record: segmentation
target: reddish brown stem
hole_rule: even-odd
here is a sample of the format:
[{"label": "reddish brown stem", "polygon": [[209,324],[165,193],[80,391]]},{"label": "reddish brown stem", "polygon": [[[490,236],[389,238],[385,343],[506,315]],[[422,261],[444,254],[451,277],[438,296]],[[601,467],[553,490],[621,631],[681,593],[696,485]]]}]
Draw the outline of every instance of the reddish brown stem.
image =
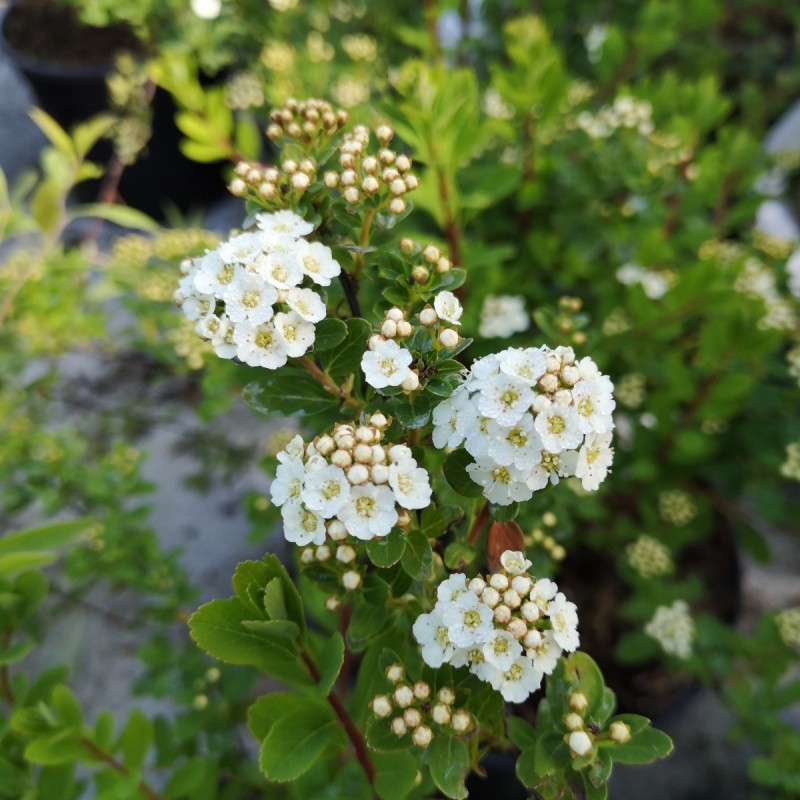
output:
[{"label": "reddish brown stem", "polygon": [[[327,697],[328,701],[340,722],[352,746],[356,756],[370,784],[374,786],[376,774],[374,766],[368,753],[364,736],[356,727],[352,719],[335,691],[331,690]],[[308,653],[304,652],[302,656],[311,676],[316,682],[320,681],[321,677],[315,663]]]},{"label": "reddish brown stem", "polygon": [[441,168],[437,168],[437,173],[439,193],[442,204],[445,217],[445,224],[444,231],[450,252],[450,259],[454,266],[462,266],[460,251],[460,231],[456,223],[451,205],[451,199],[446,176]]},{"label": "reddish brown stem", "polygon": [[[96,744],[86,737],[81,737],[80,742],[91,755],[105,763],[112,769],[118,773],[126,776],[130,774],[129,770],[120,763],[109,754],[99,748]],[[142,779],[138,785],[138,789],[147,800],[167,800],[160,794]]]},{"label": "reddish brown stem", "polygon": [[489,503],[487,502],[480,509],[475,519],[468,535],[468,544],[474,545],[482,532],[485,528],[489,520]]},{"label": "reddish brown stem", "polygon": [[[8,665],[4,664],[0,670],[0,695],[12,706],[14,702],[14,698],[10,683]],[[8,648],[13,631],[9,630],[3,637],[2,648],[4,650]]]}]

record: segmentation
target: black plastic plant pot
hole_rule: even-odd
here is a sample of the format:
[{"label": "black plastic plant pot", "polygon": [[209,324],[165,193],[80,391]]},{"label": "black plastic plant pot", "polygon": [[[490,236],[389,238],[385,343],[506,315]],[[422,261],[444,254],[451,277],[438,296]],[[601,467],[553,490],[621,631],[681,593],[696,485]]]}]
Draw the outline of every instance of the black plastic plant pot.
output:
[{"label": "black plastic plant pot", "polygon": [[[152,135],[138,161],[124,170],[118,188],[119,195],[125,203],[160,220],[171,207],[183,212],[202,208],[226,193],[221,163],[203,164],[186,159],[179,150],[181,135],[174,122],[176,108],[170,94],[158,88],[152,100]],[[23,51],[17,43],[24,20],[15,17],[23,3],[13,3],[0,15],[0,45],[8,58],[28,82],[40,107],[66,129],[93,116],[108,110],[106,79],[113,65],[113,53],[109,54],[109,30],[79,26],[81,46],[79,50],[86,56],[86,63],[63,63]],[[54,53],[64,44],[64,7],[53,8],[54,17],[48,26],[46,16],[38,21],[55,39]],[[96,199],[102,180],[79,183],[75,191],[75,198],[83,203]],[[90,152],[90,159],[101,164],[108,163],[112,156],[110,142],[102,142]],[[37,32],[37,48],[46,51],[45,34]],[[47,2],[36,0],[37,10],[43,15]],[[98,53],[90,52],[93,38],[98,40]],[[123,46],[131,40],[123,35],[120,39]]]}]

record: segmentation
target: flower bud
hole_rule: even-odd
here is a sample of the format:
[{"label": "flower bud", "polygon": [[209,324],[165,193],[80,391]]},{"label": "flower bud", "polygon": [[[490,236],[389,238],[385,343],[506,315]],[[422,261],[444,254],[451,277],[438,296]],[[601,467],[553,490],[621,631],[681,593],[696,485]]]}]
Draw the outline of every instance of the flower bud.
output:
[{"label": "flower bud", "polygon": [[564,721],[568,730],[575,731],[583,730],[584,726],[584,722],[581,716],[574,712],[567,714]]},{"label": "flower bud", "polygon": [[318,453],[323,456],[327,456],[332,453],[335,447],[335,443],[332,437],[328,434],[324,434],[317,439],[315,446]]},{"label": "flower bud", "polygon": [[396,662],[387,667],[385,675],[391,683],[397,683],[403,679],[405,675],[404,666]]},{"label": "flower bud", "polygon": [[411,168],[412,164],[411,159],[407,155],[401,154],[397,156],[395,163],[396,168],[401,172],[405,172]]},{"label": "flower bud", "polygon": [[315,163],[310,159],[306,158],[301,160],[299,167],[300,171],[310,176],[314,174],[316,170]]},{"label": "flower bud", "polygon": [[481,598],[482,602],[492,608],[494,608],[500,601],[500,595],[498,591],[490,586],[482,591]]},{"label": "flower bud", "polygon": [[358,205],[360,198],[360,193],[358,189],[352,186],[344,190],[343,196],[346,202],[351,205]]},{"label": "flower bud", "polygon": [[349,152],[343,152],[340,156],[340,162],[341,166],[345,169],[352,169],[355,165],[355,158],[353,154]]},{"label": "flower bud", "polygon": [[431,729],[427,726],[421,725],[415,729],[412,735],[412,740],[414,744],[425,749],[430,744],[433,735]]},{"label": "flower bud", "polygon": [[229,190],[232,194],[236,196],[240,196],[245,194],[247,188],[245,182],[239,178],[236,178],[230,182]]},{"label": "flower bud", "polygon": [[402,198],[398,197],[394,197],[389,204],[389,209],[392,214],[397,215],[402,214],[406,209],[406,202]]},{"label": "flower bud", "polygon": [[302,564],[309,564],[314,562],[316,557],[313,549],[309,547],[304,549],[301,553],[300,560]]},{"label": "flower bud", "polygon": [[271,183],[265,182],[258,187],[258,192],[261,197],[267,200],[273,200],[277,195],[277,190],[275,185]]},{"label": "flower bud", "polygon": [[526,648],[537,648],[542,642],[542,634],[537,630],[529,630],[525,635],[523,639],[523,643]]},{"label": "flower bud", "polygon": [[353,455],[356,462],[364,464],[370,463],[372,458],[372,448],[369,444],[359,443],[354,447]]},{"label": "flower bud", "polygon": [[399,196],[407,192],[407,188],[406,184],[403,179],[398,177],[393,180],[389,185],[389,189],[392,194],[396,196]]},{"label": "flower bud", "polygon": [[568,743],[571,750],[578,757],[587,755],[591,753],[593,748],[592,741],[588,734],[584,731],[573,731],[568,738]]},{"label": "flower bud", "polygon": [[422,720],[420,711],[415,708],[407,708],[403,714],[403,718],[406,724],[410,728],[415,728],[420,725]]},{"label": "flower bud", "polygon": [[436,269],[437,273],[443,274],[449,271],[452,265],[450,261],[447,257],[443,256],[439,258],[436,264]]},{"label": "flower bud", "polygon": [[452,328],[447,328],[442,330],[439,334],[438,340],[441,345],[447,349],[453,349],[459,344],[460,337],[457,331]]},{"label": "flower bud", "polygon": [[451,716],[450,708],[442,702],[434,706],[432,710],[432,717],[435,722],[440,725],[450,724]]},{"label": "flower bud", "polygon": [[405,709],[413,703],[414,697],[412,689],[406,685],[399,685],[394,692],[394,699],[398,706]]},{"label": "flower bud", "polygon": [[368,175],[363,181],[361,187],[365,194],[372,195],[379,191],[380,185],[377,179],[373,175]]},{"label": "flower bud", "polygon": [[461,709],[452,714],[451,724],[454,730],[459,733],[467,732],[471,726],[471,716],[468,711]]},{"label": "flower bud", "polygon": [[438,691],[438,696],[439,700],[446,705],[452,705],[455,701],[455,694],[453,690],[449,687],[444,687]]},{"label": "flower bud", "polygon": [[246,181],[251,184],[255,184],[260,182],[264,179],[264,174],[258,168],[254,168],[249,171],[245,177]]},{"label": "flower bud", "polygon": [[431,690],[430,686],[427,682],[423,681],[417,681],[413,687],[414,694],[417,699],[422,700],[427,700],[430,695]]},{"label": "flower bud", "polygon": [[393,306],[386,312],[385,317],[390,320],[397,323],[405,319],[405,315],[402,309],[396,306]]},{"label": "flower bud", "polygon": [[384,338],[389,339],[394,339],[397,334],[397,326],[395,322],[390,319],[385,319],[381,327],[381,333]]},{"label": "flower bud", "polygon": [[509,585],[509,581],[506,575],[502,573],[493,573],[489,579],[489,585],[493,588],[499,591],[505,591]]},{"label": "flower bud", "polygon": [[394,132],[390,126],[386,125],[381,125],[375,130],[375,134],[379,141],[386,144],[393,138]]},{"label": "flower bud", "polygon": [[368,349],[375,350],[377,346],[386,340],[379,334],[375,334],[369,338],[368,343]]},{"label": "flower bud", "polygon": [[517,575],[512,578],[511,584],[511,588],[521,596],[527,595],[532,590],[532,581],[527,575]]},{"label": "flower bud", "polygon": [[386,451],[384,447],[380,444],[376,444],[372,446],[372,456],[371,463],[374,465],[380,464],[384,464],[386,460]]},{"label": "flower bud", "polygon": [[325,607],[327,610],[332,612],[337,610],[340,607],[341,603],[340,599],[336,595],[332,595],[325,599]]},{"label": "flower bud", "polygon": [[527,625],[522,619],[515,617],[508,622],[507,630],[515,639],[520,639],[526,635],[528,630]]},{"label": "flower bud", "polygon": [[440,252],[438,248],[432,245],[426,245],[422,251],[422,256],[424,260],[431,264],[436,264],[436,263],[440,257]]},{"label": "flower bud", "polygon": [[520,595],[512,588],[503,593],[503,603],[507,605],[512,609],[518,608],[521,603]]},{"label": "flower bud", "polygon": [[469,581],[468,585],[468,589],[480,597],[482,593],[486,588],[486,584],[482,577],[475,577]]},{"label": "flower bud", "polygon": [[345,573],[342,577],[342,586],[348,591],[352,591],[356,589],[361,585],[362,579],[360,573],[352,570]]},{"label": "flower bud", "polygon": [[395,161],[396,157],[395,152],[387,148],[383,148],[378,154],[378,157],[382,164],[391,164]]},{"label": "flower bud", "polygon": [[570,365],[564,367],[562,370],[561,375],[563,382],[570,386],[575,385],[580,379],[580,372],[575,366]]},{"label": "flower bud", "polygon": [[418,265],[412,269],[412,280],[418,284],[423,284],[427,283],[430,277],[430,273],[428,269],[422,265]]},{"label": "flower bud", "polygon": [[416,175],[412,174],[406,174],[403,178],[407,191],[412,191],[419,187],[419,181]]},{"label": "flower bud", "polygon": [[388,467],[382,464],[372,465],[370,469],[370,477],[373,484],[380,485],[385,483],[388,481],[389,471]]},{"label": "flower bud", "polygon": [[376,717],[380,718],[384,718],[390,715],[392,711],[392,706],[390,698],[385,695],[376,695],[372,701],[372,710]]},{"label": "flower bud", "polygon": [[412,521],[411,515],[409,511],[405,509],[400,509],[398,512],[397,526],[401,528],[406,528],[411,525]]},{"label": "flower bud", "polygon": [[374,412],[369,419],[369,423],[372,427],[377,428],[380,430],[385,429],[389,425],[387,418],[380,412]]},{"label": "flower bud", "polygon": [[339,184],[339,175],[333,171],[329,171],[324,174],[324,183],[328,188],[332,189],[336,188]]},{"label": "flower bud", "polygon": [[369,479],[369,470],[363,463],[356,463],[347,470],[347,480],[353,485],[364,485]]},{"label": "flower bud", "polygon": [[414,241],[412,239],[405,237],[400,240],[400,247],[402,254],[409,255],[413,254],[416,248]]},{"label": "flower bud", "polygon": [[404,339],[410,337],[413,333],[413,326],[406,320],[402,320],[397,323],[397,338]]},{"label": "flower bud", "polygon": [[404,736],[407,732],[406,725],[402,717],[397,717],[391,721],[391,729],[394,734],[399,737]]},{"label": "flower bud", "polygon": [[580,713],[586,710],[588,706],[588,700],[586,696],[583,692],[572,692],[569,697],[569,704],[572,709]]},{"label": "flower bud", "polygon": [[558,378],[553,373],[546,373],[539,381],[539,385],[545,393],[552,393],[558,390],[559,386]]},{"label": "flower bud", "polygon": [[245,161],[241,161],[236,164],[234,171],[238,176],[243,177],[247,175],[251,168],[251,165]]},{"label": "flower bud", "polygon": [[263,175],[265,181],[275,184],[279,184],[281,176],[279,172],[275,167],[270,167],[265,169]]},{"label": "flower bud", "polygon": [[530,601],[527,601],[522,604],[520,611],[523,619],[529,622],[535,622],[539,619],[540,611],[538,605]]},{"label": "flower bud", "polygon": [[511,611],[508,606],[501,604],[494,608],[494,618],[497,623],[501,625],[507,624],[511,618]]},{"label": "flower bud", "polygon": [[342,563],[347,564],[353,562],[356,557],[356,551],[349,545],[340,545],[336,552],[336,559]]},{"label": "flower bud", "polygon": [[412,371],[406,379],[401,383],[401,387],[404,391],[409,392],[416,391],[419,387],[420,383],[418,374],[416,372]]},{"label": "flower bud", "polygon": [[331,539],[335,541],[341,541],[347,538],[347,531],[344,523],[337,519],[333,519],[327,523],[327,532]]},{"label": "flower bud", "polygon": [[427,327],[431,327],[438,322],[438,316],[433,308],[427,305],[420,313],[419,316],[421,324]]},{"label": "flower bud", "polygon": [[320,562],[324,562],[330,559],[331,555],[330,548],[326,545],[322,545],[317,548],[316,553],[316,560]]},{"label": "flower bud", "polygon": [[619,720],[612,723],[609,729],[610,736],[612,740],[619,744],[625,744],[630,740],[631,736],[630,727],[625,723]]},{"label": "flower bud", "polygon": [[298,165],[296,161],[290,159],[283,162],[282,167],[283,172],[287,174],[292,175],[298,171]]}]

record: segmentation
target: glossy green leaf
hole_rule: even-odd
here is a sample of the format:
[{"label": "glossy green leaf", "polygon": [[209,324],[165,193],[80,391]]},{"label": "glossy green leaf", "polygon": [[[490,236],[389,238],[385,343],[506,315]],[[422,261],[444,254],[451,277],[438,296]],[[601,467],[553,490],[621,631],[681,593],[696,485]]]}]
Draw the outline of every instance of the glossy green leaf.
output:
[{"label": "glossy green leaf", "polygon": [[335,347],[345,340],[348,334],[348,328],[344,321],[333,317],[328,317],[317,324],[315,329],[314,352],[319,353],[327,351]]},{"label": "glossy green leaf", "polygon": [[122,760],[125,767],[131,770],[140,770],[143,766],[154,735],[153,722],[141,711],[133,709],[121,734],[119,743],[123,754]]},{"label": "glossy green leaf", "polygon": [[367,348],[367,341],[371,332],[371,327],[366,320],[359,318],[351,318],[346,321],[347,335],[338,346],[322,354],[320,359],[324,370],[339,384],[343,383],[350,374],[359,374],[361,359]]},{"label": "glossy green leaf", "polygon": [[460,495],[471,498],[482,496],[483,491],[481,486],[474,482],[466,472],[466,467],[475,462],[465,449],[460,448],[450,453],[446,458],[443,467],[444,476],[450,486]]},{"label": "glossy green leaf", "polygon": [[320,677],[316,692],[321,696],[327,696],[333,687],[341,671],[344,662],[345,644],[342,635],[337,632],[328,637],[315,658]]},{"label": "glossy green leaf", "polygon": [[367,552],[370,559],[375,566],[383,568],[387,568],[397,563],[401,558],[406,548],[406,536],[404,532],[398,529],[394,529],[388,536],[372,539],[366,545]]},{"label": "glossy green leaf", "polygon": [[408,750],[390,753],[372,753],[372,759],[376,772],[375,788],[381,800],[405,800],[414,786],[416,780],[418,769],[417,761]]},{"label": "glossy green leaf", "polygon": [[464,783],[465,778],[470,766],[470,760],[469,749],[465,741],[441,733],[435,736],[429,748],[429,763],[431,776],[435,784],[447,797],[462,800],[468,796]]},{"label": "glossy green leaf", "polygon": [[430,540],[421,530],[412,529],[406,535],[406,547],[401,560],[403,568],[414,580],[425,580],[431,575],[433,567],[433,555]]},{"label": "glossy green leaf", "polygon": [[150,217],[142,212],[128,206],[97,203],[78,206],[70,209],[70,216],[74,219],[85,217],[99,218],[123,227],[153,233],[161,232],[161,226]]},{"label": "glossy green leaf", "polygon": [[258,412],[266,415],[286,417],[307,416],[331,411],[337,406],[337,400],[325,391],[319,383],[304,371],[288,368],[272,372],[266,371],[256,380],[246,386],[243,393],[244,401]]}]

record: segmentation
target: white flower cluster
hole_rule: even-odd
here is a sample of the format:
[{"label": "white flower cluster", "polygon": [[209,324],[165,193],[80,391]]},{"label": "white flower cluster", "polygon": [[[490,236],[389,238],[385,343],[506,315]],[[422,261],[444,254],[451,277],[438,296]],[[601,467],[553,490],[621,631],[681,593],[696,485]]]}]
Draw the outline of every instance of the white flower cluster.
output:
[{"label": "white flower cluster", "polygon": [[689,523],[697,516],[697,508],[691,496],[688,492],[678,489],[661,491],[658,496],[658,507],[661,518],[666,522],[681,528]]},{"label": "white flower cluster", "polygon": [[655,639],[666,653],[682,659],[687,659],[691,656],[695,630],[694,622],[691,616],[688,604],[682,600],[677,600],[670,606],[662,606],[658,607],[653,617],[646,625],[644,629],[645,633]]},{"label": "white flower cluster", "polygon": [[[398,340],[407,339],[413,334],[414,328],[405,317],[405,312],[397,307],[392,307],[386,313],[379,333],[369,339],[368,348],[362,357],[361,366],[368,384],[377,390],[398,386],[407,392],[416,391],[420,385],[418,371],[411,368],[413,357],[411,351],[398,344]],[[437,340],[440,346],[450,350],[460,343],[460,336],[455,327],[448,327],[441,322],[458,327],[463,310],[457,297],[449,291],[442,291],[434,298],[434,307],[426,306],[419,314],[421,324],[427,327],[439,326]]]},{"label": "white flower cluster", "polygon": [[758,323],[760,329],[796,330],[798,324],[797,317],[791,302],[780,296],[774,273],[758,259],[753,257],[746,260],[741,271],[734,284],[734,289],[748,298],[762,300],[764,304],[766,313]]},{"label": "white flower cluster", "polygon": [[652,107],[650,103],[628,96],[620,96],[615,99],[613,104],[605,106],[595,114],[588,111],[583,111],[576,117],[576,125],[593,139],[604,139],[610,137],[618,128],[634,129],[644,136],[649,136],[654,132],[655,128],[652,118]]},{"label": "white flower cluster", "polygon": [[480,315],[479,334],[486,338],[508,338],[517,333],[526,331],[530,326],[530,317],[525,307],[525,298],[520,295],[487,295],[484,300]]},{"label": "white flower cluster", "polygon": [[775,620],[779,633],[785,644],[795,647],[800,646],[800,606],[779,611],[775,616]]},{"label": "white flower cluster", "polygon": [[388,421],[381,413],[372,414],[366,426],[335,425],[332,435],[325,434],[306,445],[298,434],[277,457],[280,463],[271,487],[272,501],[281,508],[285,539],[298,545],[323,545],[327,536],[338,542],[349,536],[365,541],[388,535],[397,524],[408,517],[404,510],[425,508],[429,505],[432,492],[427,472],[417,464],[408,447],[402,444],[384,445],[380,443]]},{"label": "white flower cluster", "polygon": [[433,444],[439,448],[455,448],[462,444],[476,461],[466,469],[472,480],[483,487],[484,496],[498,506],[529,500],[533,492],[559,482],[561,477],[577,476],[586,490],[596,490],[605,478],[613,459],[612,438],[614,401],[612,384],[589,356],[577,361],[571,347],[512,348],[480,359],[473,364],[462,385],[433,411]]},{"label": "white flower cluster", "polygon": [[659,299],[664,296],[671,287],[676,283],[677,277],[674,272],[668,270],[656,271],[646,269],[634,263],[628,263],[617,269],[616,274],[617,280],[624,285],[629,286],[640,285],[645,295],[651,299]]},{"label": "white flower cluster", "polygon": [[674,566],[670,551],[666,546],[651,536],[643,534],[625,548],[628,562],[635,571],[645,579],[666,575],[672,573]]},{"label": "white flower cluster", "polygon": [[500,692],[507,702],[521,702],[540,687],[543,675],[552,673],[563,651],[574,651],[579,645],[577,609],[550,579],[537,579],[526,572],[531,563],[521,552],[505,551],[501,557],[502,568],[485,579],[478,576],[469,581],[463,573],[454,574],[440,584],[437,590],[437,601],[432,611],[417,618],[413,626],[414,635],[421,648],[424,662],[435,669],[448,662],[456,667],[469,666],[471,672]]},{"label": "white flower cluster", "polygon": [[376,718],[385,719],[396,713],[389,723],[391,731],[400,738],[410,733],[413,744],[426,749],[434,735],[433,724],[441,728],[448,728],[457,734],[467,733],[473,726],[472,714],[465,709],[452,708],[456,698],[454,690],[448,686],[443,686],[433,698],[430,684],[420,680],[411,685],[407,682],[404,668],[398,662],[389,666],[386,671],[386,676],[395,687],[391,694],[378,694],[371,700],[370,705]]},{"label": "white flower cluster", "polygon": [[210,341],[217,355],[223,358],[238,358],[249,365],[275,369],[284,365],[289,357],[302,357],[314,344],[316,324],[326,317],[325,303],[309,283],[327,287],[341,271],[329,248],[317,242],[308,242],[303,237],[312,232],[313,226],[291,211],[257,215],[258,230],[239,234],[197,259],[184,262],[184,274],[176,294],[176,300],[201,337]]},{"label": "white flower cluster", "polygon": [[800,481],[800,441],[796,441],[788,444],[786,447],[786,458],[780,469],[780,474],[789,479]]}]

